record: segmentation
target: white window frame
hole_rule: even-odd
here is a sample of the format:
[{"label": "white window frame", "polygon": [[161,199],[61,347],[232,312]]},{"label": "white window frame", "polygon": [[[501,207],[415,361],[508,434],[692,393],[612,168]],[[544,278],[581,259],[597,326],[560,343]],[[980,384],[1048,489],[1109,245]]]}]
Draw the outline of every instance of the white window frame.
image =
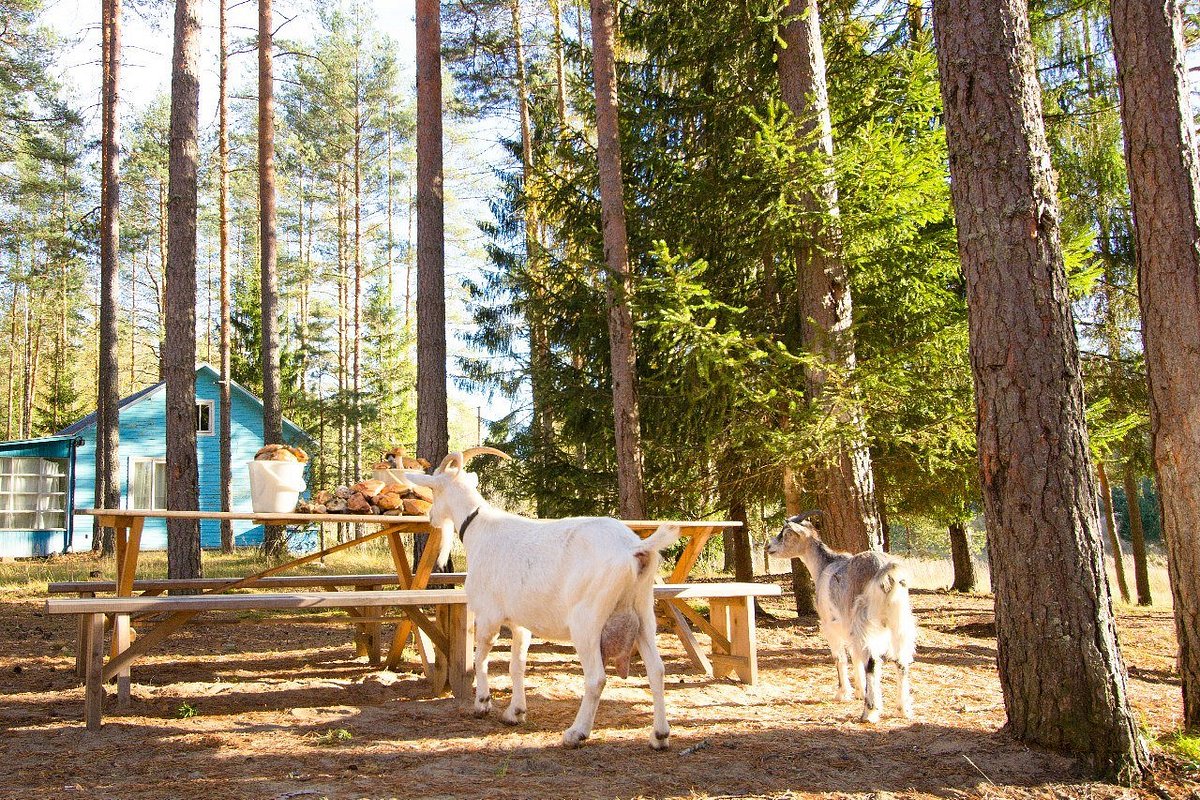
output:
[{"label": "white window frame", "polygon": [[[129,472],[127,481],[126,502],[126,508],[139,508],[160,509],[166,507],[165,498],[165,482],[163,489],[164,500],[162,505],[155,505],[155,497],[158,493],[155,478],[157,472],[156,465],[163,464],[164,476],[164,481],[166,458],[140,457],[130,457],[129,462]],[[136,466],[146,464],[150,465],[150,504],[146,506],[135,505],[133,495]]]},{"label": "white window frame", "polygon": [[[6,456],[0,459],[0,530],[65,530],[66,493],[66,460],[32,456]],[[14,524],[13,514],[32,516],[34,522],[27,526]],[[46,522],[52,516],[63,525],[50,526]],[[16,497],[33,497],[31,501],[17,502]]]},{"label": "white window frame", "polygon": [[[197,436],[214,436],[216,432],[215,405],[213,400],[208,400],[198,399],[196,402],[196,408],[197,428],[196,432]],[[203,430],[199,428],[200,407],[208,407],[208,414],[209,430]]]}]

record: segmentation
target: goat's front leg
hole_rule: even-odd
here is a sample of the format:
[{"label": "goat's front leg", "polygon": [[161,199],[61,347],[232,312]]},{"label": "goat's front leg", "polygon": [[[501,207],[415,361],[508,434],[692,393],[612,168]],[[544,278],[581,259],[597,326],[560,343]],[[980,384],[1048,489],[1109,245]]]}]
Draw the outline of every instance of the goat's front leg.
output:
[{"label": "goat's front leg", "polygon": [[911,719],[913,716],[913,703],[911,694],[910,675],[911,662],[902,660],[897,663],[899,674],[899,688],[901,712],[906,719]]},{"label": "goat's front leg", "polygon": [[855,692],[851,685],[849,674],[847,651],[844,645],[840,644],[830,648],[836,664],[838,689],[835,697],[837,701],[847,701],[853,699]]},{"label": "goat's front leg", "polygon": [[527,654],[530,643],[531,634],[528,629],[514,625],[511,629],[512,643],[510,662],[510,673],[512,688],[512,695],[510,703],[501,718],[504,723],[512,725],[524,723],[527,709],[524,686],[524,677],[526,668]]},{"label": "goat's front leg", "polygon": [[572,639],[583,669],[585,686],[582,701],[574,721],[569,729],[563,734],[563,746],[569,748],[577,747],[590,736],[600,696],[606,683],[606,677],[599,637],[604,620],[585,620],[571,626]]},{"label": "goat's front leg", "polygon": [[474,705],[474,712],[476,717],[484,717],[489,713],[491,706],[491,699],[488,672],[489,656],[500,628],[500,620],[485,619],[477,615],[476,619],[475,642],[475,671],[476,687]]}]

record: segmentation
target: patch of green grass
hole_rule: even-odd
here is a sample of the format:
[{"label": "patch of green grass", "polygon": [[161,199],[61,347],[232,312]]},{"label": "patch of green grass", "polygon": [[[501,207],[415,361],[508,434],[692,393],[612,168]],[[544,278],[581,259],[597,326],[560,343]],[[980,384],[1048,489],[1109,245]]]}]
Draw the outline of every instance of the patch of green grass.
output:
[{"label": "patch of green grass", "polygon": [[1162,746],[1179,759],[1188,762],[1195,768],[1200,768],[1200,735],[1184,733],[1180,730],[1160,737],[1159,742]]},{"label": "patch of green grass", "polygon": [[352,740],[353,735],[349,730],[342,728],[334,728],[318,733],[314,733],[312,737],[315,744],[323,746],[336,746]]},{"label": "patch of green grass", "polygon": [[196,708],[187,702],[185,702],[180,705],[176,711],[176,717],[179,719],[188,719],[196,716],[198,712]]}]

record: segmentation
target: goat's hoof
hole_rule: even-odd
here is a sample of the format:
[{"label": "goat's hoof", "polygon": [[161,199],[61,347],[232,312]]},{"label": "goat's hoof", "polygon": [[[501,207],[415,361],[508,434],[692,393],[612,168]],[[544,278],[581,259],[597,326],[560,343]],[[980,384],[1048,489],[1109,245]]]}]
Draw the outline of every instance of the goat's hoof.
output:
[{"label": "goat's hoof", "polygon": [[568,749],[573,749],[579,747],[588,737],[588,733],[577,731],[573,729],[569,729],[564,733],[562,742],[563,746]]},{"label": "goat's hoof", "polygon": [[860,718],[860,722],[867,723],[879,723],[881,716],[879,709],[868,709],[863,712]]},{"label": "goat's hoof", "polygon": [[837,691],[835,695],[835,700],[839,702],[847,702],[854,699],[854,693],[848,690],[843,689]]},{"label": "goat's hoof", "polygon": [[522,724],[526,721],[526,709],[515,709],[510,706],[504,713],[501,718],[502,722],[507,725],[514,726]]},{"label": "goat's hoof", "polygon": [[914,710],[912,704],[907,704],[902,707],[901,712],[905,719],[912,719],[914,715]]},{"label": "goat's hoof", "polygon": [[650,740],[650,745],[653,750],[659,751],[669,749],[670,743],[669,744],[670,731],[668,730],[661,732],[653,730]]},{"label": "goat's hoof", "polygon": [[483,718],[489,715],[491,708],[491,703],[490,696],[481,700],[477,699],[474,705],[474,716],[477,718]]}]

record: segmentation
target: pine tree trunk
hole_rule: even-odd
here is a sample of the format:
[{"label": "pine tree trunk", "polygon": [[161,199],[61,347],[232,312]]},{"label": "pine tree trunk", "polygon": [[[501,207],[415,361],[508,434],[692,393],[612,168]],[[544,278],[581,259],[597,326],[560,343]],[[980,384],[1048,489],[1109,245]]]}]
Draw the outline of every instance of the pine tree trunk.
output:
[{"label": "pine tree trunk", "polygon": [[[200,24],[196,0],[176,0],[169,151],[168,266],[166,297],[166,316],[171,322],[166,328],[162,358],[166,384],[166,496],[168,510],[197,510],[199,498],[195,416],[196,324],[197,178],[199,155],[199,44]],[[195,578],[201,576],[199,521],[171,518],[167,521],[168,578]]]},{"label": "pine tree trunk", "polygon": [[[816,614],[815,595],[815,586],[812,576],[800,558],[792,558],[791,563],[792,586],[797,616],[810,616]],[[783,467],[782,479],[785,504],[785,512],[789,518],[802,512],[800,493],[793,470],[788,464]]]},{"label": "pine tree trunk", "polygon": [[1196,525],[1200,510],[1200,390],[1195,377],[1200,373],[1200,249],[1200,176],[1189,91],[1181,11],[1184,4],[1177,0],[1113,1],[1111,7],[1113,39],[1118,71],[1127,168],[1134,220],[1139,293],[1150,396],[1152,440],[1179,647],[1178,666],[1182,683],[1185,728],[1200,726],[1200,537]]},{"label": "pine tree trunk", "polygon": [[[119,179],[119,79],[121,55],[121,0],[103,0],[102,5],[105,51],[102,55],[103,65],[101,199],[101,255],[97,421],[95,502],[98,507],[117,508],[120,502],[119,447],[119,396],[118,331]],[[111,528],[101,532],[97,527],[96,532],[101,534],[103,554],[108,555],[115,551],[115,535]]]},{"label": "pine tree trunk", "polygon": [[[527,322],[529,333],[530,359],[529,366],[531,399],[533,407],[532,422],[534,467],[543,473],[549,457],[553,425],[545,395],[545,388],[549,373],[549,339],[542,317],[542,310],[545,305],[541,290],[543,280],[542,263],[537,235],[539,225],[536,202],[530,188],[533,175],[533,151],[532,128],[522,27],[520,0],[512,0],[511,11],[515,52],[519,121],[522,150],[522,173],[524,200],[524,234],[527,272],[529,276],[529,290],[531,302],[526,305]],[[539,491],[534,498],[538,516],[546,516],[545,494]]]},{"label": "pine tree trunk", "polygon": [[562,14],[559,0],[549,0],[549,9],[553,19],[553,40],[555,71],[557,120],[560,128],[566,126],[566,105],[565,62],[562,26]]},{"label": "pine tree trunk", "polygon": [[1114,564],[1121,600],[1126,603],[1130,602],[1130,595],[1124,567],[1124,558],[1113,510],[1111,490],[1104,461],[1096,462],[1096,468],[1103,513],[1103,520],[1108,536],[1109,546],[1114,558]]},{"label": "pine tree trunk", "polygon": [[1138,606],[1150,606],[1153,602],[1149,581],[1146,546],[1140,503],[1138,484],[1133,466],[1127,463],[1122,472],[1122,485],[1125,493],[1130,522],[1131,547],[1133,556],[1137,602]]},{"label": "pine tree trunk", "polygon": [[973,558],[970,550],[965,523],[959,521],[949,524],[948,531],[952,557],[953,575],[952,589],[961,592],[974,592],[978,586]]},{"label": "pine tree trunk", "polygon": [[[436,466],[445,457],[449,445],[448,422],[445,280],[443,152],[440,3],[436,0],[416,0],[417,124],[417,299],[416,304],[417,352],[417,454]],[[427,536],[417,535],[414,539],[414,561],[421,557]]]},{"label": "pine tree trunk", "polygon": [[[846,268],[840,254],[837,191],[830,166],[823,180],[816,182],[806,200],[806,211],[829,222],[813,225],[806,245],[797,247],[794,254],[800,291],[802,338],[805,348],[838,370],[853,371],[855,363],[851,295]],[[819,474],[818,496],[823,514],[822,537],[832,548],[854,553],[881,547],[882,536],[876,508],[869,450],[865,443],[865,425],[858,410],[824,398],[826,372],[818,367],[806,370],[807,390],[812,401],[822,404],[826,413],[837,416],[850,441],[839,445],[816,470]],[[789,21],[780,32],[786,46],[780,51],[777,68],[782,97],[793,114],[801,121],[802,146],[830,162],[833,156],[833,141],[817,0],[791,0],[785,13]]]},{"label": "pine tree trunk", "polygon": [[933,9],[960,257],[966,282],[970,329],[970,359],[975,380],[979,455],[996,612],[999,675],[1008,719],[1007,730],[1018,739],[1089,757],[1096,772],[1128,784],[1138,779],[1149,762],[1129,702],[1099,538],[1092,469],[1085,426],[1082,380],[1060,243],[1057,192],[1046,141],[1026,4],[1021,0],[936,0]]},{"label": "pine tree trunk", "polygon": [[353,415],[352,446],[352,477],[356,479],[363,466],[362,449],[362,410],[361,406],[362,374],[362,307],[363,280],[361,219],[362,187],[362,122],[359,53],[356,47],[354,86],[355,95],[354,128],[354,289],[353,312],[353,338],[352,411]]},{"label": "pine tree trunk", "polygon": [[591,16],[596,108],[597,154],[606,275],[606,296],[613,397],[619,512],[624,519],[644,519],[643,474],[639,412],[636,381],[637,368],[630,300],[633,290],[628,251],[618,118],[618,102],[615,51],[615,0],[591,0]]},{"label": "pine tree trunk", "polygon": [[[263,434],[265,443],[282,443],[282,420],[278,302],[275,164],[272,46],[272,0],[259,0],[258,31],[258,163],[260,222],[261,322],[262,326]],[[271,557],[280,557],[287,547],[282,526],[264,526],[263,550]]]},{"label": "pine tree trunk", "polygon": [[[221,511],[232,510],[232,419],[231,396],[231,281],[229,266],[229,212],[228,208],[229,190],[228,73],[228,35],[227,0],[219,0],[220,51],[219,56],[219,129],[218,133],[219,181],[220,339],[220,477]],[[233,552],[235,542],[232,521],[223,519],[220,525],[221,551],[227,553]]]},{"label": "pine tree trunk", "polygon": [[418,374],[417,383],[417,454],[437,466],[447,453],[448,443],[446,312],[445,313],[443,154],[440,5],[436,0],[418,0],[416,10],[417,44],[417,323]]}]

